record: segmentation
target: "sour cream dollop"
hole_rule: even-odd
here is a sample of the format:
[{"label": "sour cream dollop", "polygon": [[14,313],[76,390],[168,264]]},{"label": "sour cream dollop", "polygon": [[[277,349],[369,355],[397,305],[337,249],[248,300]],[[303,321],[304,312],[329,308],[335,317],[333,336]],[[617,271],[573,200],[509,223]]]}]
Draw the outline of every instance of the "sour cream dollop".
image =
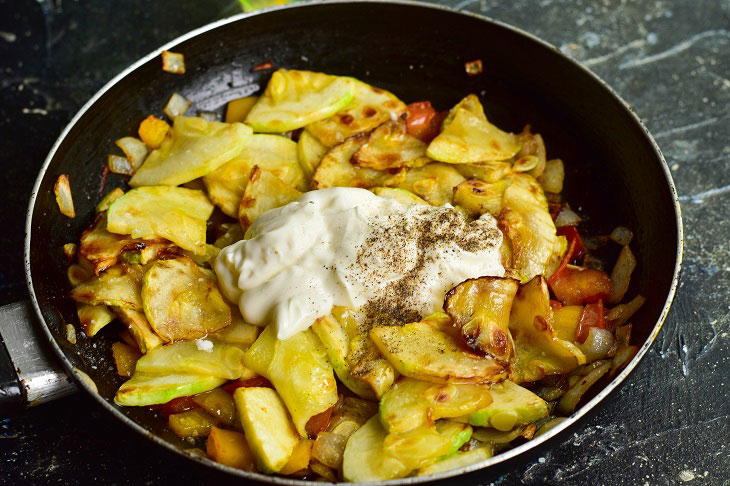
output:
[{"label": "sour cream dollop", "polygon": [[417,320],[422,316],[442,310],[445,292],[468,278],[504,275],[500,249],[502,236],[493,217],[487,214],[470,223],[451,206],[407,205],[392,199],[377,196],[367,190],[355,188],[330,188],[305,193],[296,201],[265,213],[256,220],[249,230],[248,237],[221,250],[214,265],[222,291],[232,302],[237,302],[245,321],[258,325],[275,324],[279,339],[285,339],[311,326],[316,319],[330,314],[333,306],[343,306],[358,310],[363,325],[403,323]]}]

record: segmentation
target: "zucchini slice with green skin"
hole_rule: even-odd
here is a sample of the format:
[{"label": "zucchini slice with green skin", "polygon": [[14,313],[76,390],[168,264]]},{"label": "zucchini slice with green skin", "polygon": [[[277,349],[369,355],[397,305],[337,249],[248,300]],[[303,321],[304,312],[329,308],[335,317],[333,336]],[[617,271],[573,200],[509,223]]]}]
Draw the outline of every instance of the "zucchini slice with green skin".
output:
[{"label": "zucchini slice with green skin", "polygon": [[262,332],[257,339],[244,355],[244,363],[246,367],[265,377],[272,383],[286,405],[297,430],[302,437],[307,437],[306,425],[310,418],[329,409],[338,401],[337,387],[332,366],[327,359],[326,354],[316,335],[309,329],[297,333],[285,340],[279,340],[276,336],[275,326],[269,325]]},{"label": "zucchini slice with green skin", "polygon": [[171,374],[191,374],[213,376],[230,380],[238,379],[244,374],[245,368],[242,361],[244,353],[239,347],[211,341],[206,347],[194,341],[178,341],[152,350],[137,360],[136,371],[141,373],[162,375]]},{"label": "zucchini slice with green skin", "polygon": [[435,423],[435,425],[437,432],[451,440],[451,448],[449,452],[443,456],[439,457],[437,461],[445,459],[457,453],[458,450],[472,438],[472,429],[470,425],[450,420],[440,420]]},{"label": "zucchini slice with green skin", "polygon": [[352,100],[355,90],[355,82],[350,78],[334,76],[316,72],[279,69],[272,76],[263,94],[249,112],[245,121],[255,132],[278,133],[297,129],[314,122],[325,119],[346,108]]},{"label": "zucchini slice with green skin", "polygon": [[382,426],[378,417],[374,416],[351,435],[347,442],[343,456],[343,476],[346,481],[355,482],[378,481],[391,479],[404,476],[408,473],[407,466],[402,462],[391,456],[383,454],[383,446],[387,433]]},{"label": "zucchini slice with green skin", "polygon": [[269,388],[251,387],[237,388],[234,393],[234,399],[245,434],[248,443],[259,467],[265,473],[275,473],[282,469],[289,460],[295,447],[299,441],[299,437],[289,418],[286,408],[276,391]]},{"label": "zucchini slice with green skin", "polygon": [[347,107],[347,109],[323,120],[311,124],[306,127],[306,132],[310,133],[327,147],[332,147],[352,136],[362,133],[369,132],[386,121],[396,119],[402,116],[407,110],[406,105],[390,92],[372,86],[353,78],[347,78],[352,80],[354,88],[353,100]]},{"label": "zucchini slice with green skin", "polygon": [[493,452],[491,448],[484,446],[469,451],[461,452],[442,460],[438,461],[431,465],[420,469],[417,473],[418,476],[432,475],[456,469],[487,460],[493,456]]},{"label": "zucchini slice with green skin", "polygon": [[310,183],[315,170],[324,156],[328,149],[317,138],[304,130],[300,135],[299,141],[297,143],[297,149],[298,159],[306,178]]},{"label": "zucchini slice with green skin", "polygon": [[142,286],[142,278],[144,271],[144,267],[140,265],[121,265],[110,268],[100,275],[78,285],[70,292],[70,297],[78,303],[95,306],[102,305],[121,307],[137,310],[142,310],[142,300],[140,294]]},{"label": "zucchini slice with green skin", "polygon": [[132,187],[162,185],[176,186],[206,175],[237,155],[247,142],[252,132],[251,128],[241,123],[230,124],[219,122],[211,122],[202,118],[178,116],[174,121],[170,136],[166,138],[158,149],[152,151],[128,183]]},{"label": "zucchini slice with green skin", "polygon": [[142,297],[145,313],[152,327],[158,335],[168,342],[179,340],[187,340],[200,338],[226,327],[231,324],[231,311],[213,280],[188,257],[166,260],[160,260],[154,263],[145,274],[142,289]]},{"label": "zucchini slice with green skin", "polygon": [[215,208],[202,191],[170,186],[148,186],[133,189],[117,199],[109,208],[107,216],[107,230],[113,233],[128,234],[135,238],[148,238],[158,237],[167,239],[184,249],[199,254],[206,254],[206,222]]},{"label": "zucchini slice with green skin", "polygon": [[223,384],[227,380],[223,378],[201,375],[175,374],[159,376],[135,372],[131,379],[122,384],[115,396],[114,400],[116,404],[124,406],[146,406],[166,403],[175,398],[197,394],[211,390]]},{"label": "zucchini slice with green skin", "polygon": [[469,415],[468,422],[472,425],[476,426],[491,427],[501,431],[511,430],[516,426],[532,423],[548,415],[548,407],[546,402],[534,393],[510,381],[506,380],[501,383],[492,385],[490,391],[493,402],[485,408]]}]

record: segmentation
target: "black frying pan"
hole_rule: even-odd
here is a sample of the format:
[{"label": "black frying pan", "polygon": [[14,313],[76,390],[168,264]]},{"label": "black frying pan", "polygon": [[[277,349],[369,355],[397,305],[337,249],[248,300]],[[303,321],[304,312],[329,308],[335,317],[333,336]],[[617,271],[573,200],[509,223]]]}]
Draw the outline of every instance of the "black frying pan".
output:
[{"label": "black frying pan", "polygon": [[[56,142],[41,171],[31,197],[27,226],[25,263],[31,299],[44,333],[68,374],[118,419],[164,446],[205,465],[245,477],[280,484],[294,484],[298,481],[252,474],[222,466],[182,450],[184,443],[165,429],[162,421],[146,408],[119,408],[111,400],[121,381],[113,370],[110,348],[114,336],[103,331],[92,340],[80,336],[75,346],[66,341],[65,324],[76,320],[75,309],[67,297],[66,260],[61,246],[75,240],[92,221],[102,182],[102,167],[115,139],[134,132],[142,118],[151,113],[158,115],[171,92],[182,93],[199,110],[220,110],[228,100],[258,92],[266,83],[271,72],[252,72],[253,67],[268,60],[276,66],[350,75],[392,91],[407,102],[429,99],[440,109],[446,109],[470,92],[480,94],[489,119],[504,129],[519,132],[526,122],[543,135],[550,157],[561,157],[567,166],[566,199],[590,217],[593,231],[607,231],[620,223],[633,229],[636,235],[633,247],[639,262],[628,295],[643,294],[648,301],[634,319],[634,343],[643,346],[630,365],[568,420],[545,435],[479,465],[446,473],[442,477],[463,473],[489,466],[490,473],[505,469],[512,461],[528,459],[591,411],[623,381],[645,353],[661,327],[676,288],[682,249],[682,233],[678,202],[669,171],[653,139],[631,110],[599,79],[549,45],[517,29],[473,15],[415,3],[356,2],[301,5],[227,19],[187,34],[164,47],[185,54],[187,69],[185,76],[161,72],[159,50],[144,58],[111,81],[85,105]],[[61,172],[69,175],[78,216],[70,220],[58,213],[52,187]],[[464,62],[482,58],[485,73],[471,78],[464,73]],[[74,368],[84,371],[95,382],[98,392],[81,379]],[[106,181],[107,191],[125,181],[111,174]],[[426,480],[422,478],[409,478],[391,482],[405,484]]]}]

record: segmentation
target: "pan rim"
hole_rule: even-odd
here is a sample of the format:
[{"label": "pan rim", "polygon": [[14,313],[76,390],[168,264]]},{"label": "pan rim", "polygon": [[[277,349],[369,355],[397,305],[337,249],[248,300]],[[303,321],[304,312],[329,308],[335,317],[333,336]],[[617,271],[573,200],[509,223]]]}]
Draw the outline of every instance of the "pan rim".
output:
[{"label": "pan rim", "polygon": [[[492,18],[446,6],[430,4],[412,0],[362,0],[356,3],[400,5],[441,11],[473,18],[511,31],[555,52],[562,58],[577,67],[603,87],[639,127],[652,148],[665,177],[665,182],[670,190],[674,208],[677,233],[675,264],[670,287],[660,314],[649,336],[629,364],[604,388],[596,396],[565,420],[542,436],[481,462],[431,476],[402,478],[384,481],[352,484],[374,485],[417,484],[439,480],[473,472],[509,460],[550,440],[578,422],[621,385],[642,359],[658,335],[667,317],[678,287],[682,263],[684,241],[681,211],[678,194],[668,165],[657,143],[643,122],[623,98],[609,85],[589,69],[560,51],[557,47],[522,29]],[[248,472],[223,465],[181,449],[150,432],[117,409],[113,404],[102,397],[78,374],[56,341],[43,317],[32,280],[30,256],[33,213],[39,190],[48,168],[61,144],[65,141],[68,134],[83,116],[108,90],[139,67],[180,43],[217,28],[249,18],[285,9],[294,9],[326,4],[341,5],[351,3],[346,0],[336,0],[328,1],[314,0],[247,13],[242,13],[216,21],[190,31],[168,42],[136,61],[116,75],[103,86],[83,105],[66,126],[54,143],[40,168],[32,190],[28,206],[25,229],[24,260],[25,277],[32,304],[42,330],[69,376],[111,414],[140,434],[175,453],[209,467],[214,467],[220,471],[257,481],[283,485],[301,486],[312,483],[305,480],[293,479]]]}]

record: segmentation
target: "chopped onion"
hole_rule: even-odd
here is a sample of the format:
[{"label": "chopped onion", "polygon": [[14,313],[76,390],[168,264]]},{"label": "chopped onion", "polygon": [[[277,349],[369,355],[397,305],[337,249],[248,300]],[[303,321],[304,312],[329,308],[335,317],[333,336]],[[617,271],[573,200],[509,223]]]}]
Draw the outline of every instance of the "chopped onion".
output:
[{"label": "chopped onion", "polygon": [[66,327],[66,338],[68,342],[75,345],[77,341],[76,332],[75,327],[71,324],[67,324]]},{"label": "chopped onion", "polygon": [[58,178],[54,186],[54,192],[59,209],[62,214],[70,218],[75,218],[75,213],[68,175],[66,174],[61,174]]},{"label": "chopped onion", "polygon": [[67,273],[68,280],[72,287],[76,287],[82,283],[87,281],[93,276],[91,271],[90,271],[78,264],[73,264],[68,268]]},{"label": "chopped onion", "polygon": [[320,476],[332,482],[337,482],[337,477],[334,471],[328,467],[322,464],[317,461],[311,461],[309,466],[311,470]]},{"label": "chopped onion", "polygon": [[470,76],[481,74],[483,71],[483,63],[481,59],[476,59],[476,60],[464,63],[466,73]]},{"label": "chopped onion", "polygon": [[149,150],[143,141],[134,137],[123,137],[114,143],[123,151],[133,170],[137,169],[141,166],[148,154]]},{"label": "chopped onion", "polygon": [[127,158],[112,154],[108,156],[108,166],[110,171],[117,174],[127,175],[131,175],[135,172],[130,162]]},{"label": "chopped onion", "polygon": [[173,119],[178,116],[183,115],[188,109],[192,103],[181,95],[177,93],[173,93],[167,103],[163,110],[163,111],[168,118]]},{"label": "chopped onion", "polygon": [[586,356],[587,360],[590,362],[605,358],[607,357],[613,346],[615,341],[614,335],[608,330],[595,327],[592,327],[589,331],[588,335],[584,343],[579,345],[579,347]]},{"label": "chopped onion", "polygon": [[178,74],[185,74],[185,68],[184,55],[182,54],[169,51],[162,51],[162,69],[167,72]]},{"label": "chopped onion", "polygon": [[625,367],[633,358],[637,354],[639,347],[637,346],[621,346],[617,351],[612,361],[610,374],[612,376]]},{"label": "chopped onion", "polygon": [[[527,155],[520,158],[514,162],[513,167],[514,172],[528,172],[534,169],[539,164],[540,160],[537,156],[531,155]],[[551,191],[554,192],[561,192],[559,191]]]},{"label": "chopped onion", "polygon": [[207,121],[212,122],[219,121],[218,114],[217,112],[199,110],[197,113],[198,117],[205,119]]},{"label": "chopped onion", "polygon": [[69,261],[73,261],[77,253],[78,248],[77,244],[73,243],[66,243],[68,244],[64,244],[63,249],[64,253],[69,260]]},{"label": "chopped onion", "polygon": [[611,361],[596,361],[600,364],[594,368],[585,376],[581,379],[565,393],[558,403],[557,407],[559,411],[567,415],[573,412],[582,397],[588,390],[595,383],[609,371],[611,367]]},{"label": "chopped onion", "polygon": [[628,346],[630,342],[632,329],[631,323],[626,325],[617,327],[615,331],[615,336],[618,346]]},{"label": "chopped onion", "polygon": [[347,438],[335,433],[326,432],[322,432],[317,436],[312,449],[312,456],[324,465],[333,469],[339,469],[342,462],[345,446],[347,442]]},{"label": "chopped onion", "polygon": [[564,173],[564,166],[561,159],[553,159],[547,161],[543,172],[538,179],[544,190],[548,192],[557,193],[562,192],[565,174]]},{"label": "chopped onion", "polygon": [[636,259],[628,245],[622,248],[611,275],[611,292],[607,302],[613,304],[618,303],[623,299],[625,294],[628,289],[631,275],[636,267],[637,263]]},{"label": "chopped onion", "polygon": [[581,218],[573,211],[568,207],[566,206],[562,208],[555,221],[555,227],[569,226],[573,226],[581,222]]},{"label": "chopped onion", "polygon": [[611,321],[614,326],[622,326],[636,313],[646,300],[643,296],[639,295],[628,303],[618,305],[610,310],[606,316],[606,320]]},{"label": "chopped onion", "polygon": [[614,229],[610,235],[610,239],[622,246],[629,245],[634,236],[632,231],[624,226],[619,226]]}]

